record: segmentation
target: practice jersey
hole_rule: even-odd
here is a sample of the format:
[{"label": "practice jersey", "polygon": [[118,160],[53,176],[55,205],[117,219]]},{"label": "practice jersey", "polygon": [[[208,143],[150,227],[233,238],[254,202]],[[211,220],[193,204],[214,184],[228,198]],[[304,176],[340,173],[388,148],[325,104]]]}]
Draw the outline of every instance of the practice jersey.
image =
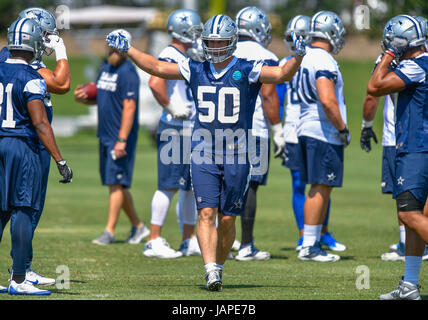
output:
[{"label": "practice jersey", "polygon": [[[237,58],[241,58],[253,61],[256,60],[262,60],[269,66],[278,66],[278,59],[275,54],[274,54],[255,41],[249,40],[242,41],[238,41],[236,50],[234,54]],[[253,135],[259,136],[265,138],[269,138],[269,122],[265,114],[262,104],[262,97],[259,92],[256,102],[255,110],[253,118]]]},{"label": "practice jersey", "polygon": [[297,131],[298,136],[307,136],[332,144],[341,145],[342,143],[339,137],[339,132],[328,119],[319,100],[316,87],[316,80],[320,78],[326,78],[330,80],[334,83],[335,94],[342,119],[346,125],[347,120],[346,113],[346,108],[343,91],[343,79],[337,63],[331,55],[325,50],[317,47],[307,46],[307,52],[295,77],[297,77],[297,91],[301,108],[300,111],[300,120]]},{"label": "practice jersey", "polygon": [[112,143],[117,141],[122,120],[123,104],[124,99],[134,99],[136,103],[136,107],[133,125],[128,137],[129,142],[137,139],[138,129],[138,110],[139,88],[139,78],[134,65],[128,60],[116,67],[106,63],[102,66],[97,81],[97,94],[98,116],[98,129],[97,136],[103,143]]},{"label": "practice jersey", "polygon": [[[384,96],[383,117],[384,120],[383,125],[383,132],[382,145],[386,147],[389,146],[395,146],[395,108],[393,100],[391,95]],[[377,59],[374,66],[373,71],[377,66],[380,62],[384,54],[381,54]],[[393,61],[392,65],[390,66],[389,71],[392,71],[396,68],[397,64]]]},{"label": "practice jersey", "polygon": [[38,144],[39,140],[31,119],[27,106],[29,102],[35,99],[43,100],[47,91],[45,80],[31,67],[24,60],[14,59],[8,59],[4,62],[0,62],[0,97],[2,97],[0,101],[0,136],[19,137],[29,138]]},{"label": "practice jersey", "polygon": [[203,150],[207,152],[227,154],[247,152],[246,139],[252,128],[254,109],[261,85],[258,81],[264,61],[254,61],[233,57],[228,66],[221,70],[216,70],[210,61],[198,62],[188,59],[179,63],[179,71],[190,85],[197,112],[195,122],[192,140],[192,150]]},{"label": "practice jersey", "polygon": [[[287,102],[285,109],[284,135],[286,142],[291,143],[298,144],[297,129],[300,119],[300,101],[296,91],[297,85],[297,76],[295,75],[291,81],[284,83],[285,92],[284,96]],[[279,65],[282,66],[290,59],[293,58],[291,56],[284,58],[280,61]],[[280,104],[284,105],[284,99],[280,100]],[[283,88],[278,86],[277,86],[277,88]]]},{"label": "practice jersey", "polygon": [[[171,114],[165,110],[163,112],[160,118],[161,125],[164,124],[175,126],[192,125],[195,115],[196,111],[190,88],[187,82],[183,80],[166,80],[166,86],[167,94],[170,100],[170,104],[175,105],[186,106],[190,108],[192,112],[190,117],[185,121],[173,118]],[[174,63],[178,63],[188,58],[186,55],[170,44],[169,46],[162,50],[158,58],[160,60]]]},{"label": "practice jersey", "polygon": [[[48,119],[50,123],[52,123],[53,115],[51,99],[51,96],[49,92],[48,93],[47,91],[44,99],[44,103]],[[4,62],[5,61],[9,58],[11,57],[10,53],[7,47],[3,47],[1,51],[0,52],[0,62]],[[42,61],[36,60],[29,65],[32,67],[36,70],[38,70],[41,68],[46,68],[46,66]]]},{"label": "practice jersey", "polygon": [[405,83],[405,89],[399,92],[396,110],[396,122],[395,126],[396,134],[396,144],[397,154],[404,153],[428,152],[428,57],[428,53],[424,53],[414,58],[402,60],[394,71]]}]

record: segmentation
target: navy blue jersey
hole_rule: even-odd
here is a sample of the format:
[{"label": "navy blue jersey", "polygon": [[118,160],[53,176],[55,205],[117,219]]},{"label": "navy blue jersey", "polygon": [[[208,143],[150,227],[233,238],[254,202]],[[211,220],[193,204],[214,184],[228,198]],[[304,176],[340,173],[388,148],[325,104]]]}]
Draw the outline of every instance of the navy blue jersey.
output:
[{"label": "navy blue jersey", "polygon": [[405,89],[399,92],[398,101],[396,111],[396,144],[397,154],[403,153],[428,152],[428,53],[424,53],[415,58],[403,60],[394,71],[404,82],[406,86]]},{"label": "navy blue jersey", "polygon": [[252,128],[253,116],[256,101],[261,85],[258,80],[262,66],[264,65],[264,61],[251,61],[234,57],[225,69],[216,71],[212,63],[208,62],[198,62],[188,59],[179,64],[179,70],[190,86],[197,110],[192,141],[192,151],[197,147],[202,147],[205,151],[209,150],[214,153],[236,151],[246,152],[246,141],[244,140]]},{"label": "navy blue jersey", "polygon": [[139,78],[134,65],[130,61],[126,61],[119,66],[115,67],[105,62],[101,69],[97,81],[97,94],[98,116],[98,131],[97,135],[99,139],[105,142],[113,142],[117,141],[122,119],[123,103],[124,99],[135,99],[137,108],[135,112],[134,123],[127,140],[137,139],[138,130],[138,110],[139,88]]},{"label": "navy blue jersey", "polygon": [[28,102],[34,99],[39,99],[43,102],[46,92],[46,84],[43,78],[30,66],[22,60],[14,59],[8,59],[0,64],[0,132],[1,137],[9,136],[14,137],[26,137],[38,142],[38,138],[31,120],[27,107]]}]

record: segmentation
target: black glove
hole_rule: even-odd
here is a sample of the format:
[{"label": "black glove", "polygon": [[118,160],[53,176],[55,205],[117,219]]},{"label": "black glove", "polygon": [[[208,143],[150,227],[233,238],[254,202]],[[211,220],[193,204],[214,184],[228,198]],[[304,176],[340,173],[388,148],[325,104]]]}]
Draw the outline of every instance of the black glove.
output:
[{"label": "black glove", "polygon": [[349,131],[346,125],[345,128],[339,131],[339,137],[341,141],[344,146],[345,147],[349,145],[351,138],[350,132]]},{"label": "black glove", "polygon": [[67,166],[66,161],[67,160],[62,160],[57,162],[57,165],[60,175],[64,178],[58,182],[62,183],[68,183],[72,181],[73,173],[70,167]]},{"label": "black glove", "polygon": [[365,127],[367,128],[362,128],[361,134],[360,143],[361,148],[367,152],[370,152],[371,150],[371,143],[370,139],[373,138],[373,139],[376,144],[378,143],[377,138],[375,133],[372,129],[372,127]]}]

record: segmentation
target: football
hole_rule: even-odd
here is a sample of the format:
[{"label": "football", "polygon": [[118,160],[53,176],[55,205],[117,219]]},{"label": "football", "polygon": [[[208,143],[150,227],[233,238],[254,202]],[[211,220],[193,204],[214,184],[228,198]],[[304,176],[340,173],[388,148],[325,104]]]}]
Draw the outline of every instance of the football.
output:
[{"label": "football", "polygon": [[97,87],[95,83],[94,82],[90,82],[85,84],[81,87],[83,91],[87,94],[89,100],[93,100],[96,99],[97,95]]}]

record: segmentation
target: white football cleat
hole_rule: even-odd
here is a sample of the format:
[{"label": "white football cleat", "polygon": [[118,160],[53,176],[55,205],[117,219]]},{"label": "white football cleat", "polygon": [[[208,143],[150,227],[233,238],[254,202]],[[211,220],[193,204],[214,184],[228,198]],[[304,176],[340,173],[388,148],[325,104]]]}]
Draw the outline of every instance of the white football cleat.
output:
[{"label": "white football cleat", "polygon": [[168,259],[177,258],[183,256],[182,252],[173,250],[165,239],[161,237],[148,241],[145,245],[143,251],[143,255],[147,257],[154,257]]},{"label": "white football cleat", "polygon": [[197,239],[194,235],[192,238],[189,238],[181,242],[179,250],[181,252],[183,256],[189,256],[196,255],[201,256],[201,253]]},{"label": "white football cleat", "polygon": [[258,250],[254,245],[254,242],[252,242],[248,244],[243,246],[242,245],[238,252],[239,253],[235,256],[235,260],[240,261],[256,261],[269,260],[270,258],[270,254],[271,253]]},{"label": "white football cleat", "polygon": [[302,247],[298,255],[298,258],[303,261],[307,261],[328,262],[334,262],[340,260],[340,256],[332,254],[330,254],[326,252],[320,248],[319,242],[317,242],[312,246]]},{"label": "white football cleat", "polygon": [[231,250],[236,251],[238,251],[240,249],[241,243],[237,240],[235,239],[233,244]]},{"label": "white football cleat", "polygon": [[56,280],[51,278],[46,277],[36,272],[30,268],[26,270],[26,281],[30,282],[34,285],[46,286],[55,284],[56,282]]},{"label": "white football cleat", "polygon": [[7,293],[8,292],[8,288],[6,287],[0,286],[0,293]]},{"label": "white football cleat", "polygon": [[42,290],[37,288],[30,282],[26,280],[19,284],[17,283],[13,280],[11,280],[9,285],[8,292],[11,295],[49,295],[52,293],[48,290]]}]

